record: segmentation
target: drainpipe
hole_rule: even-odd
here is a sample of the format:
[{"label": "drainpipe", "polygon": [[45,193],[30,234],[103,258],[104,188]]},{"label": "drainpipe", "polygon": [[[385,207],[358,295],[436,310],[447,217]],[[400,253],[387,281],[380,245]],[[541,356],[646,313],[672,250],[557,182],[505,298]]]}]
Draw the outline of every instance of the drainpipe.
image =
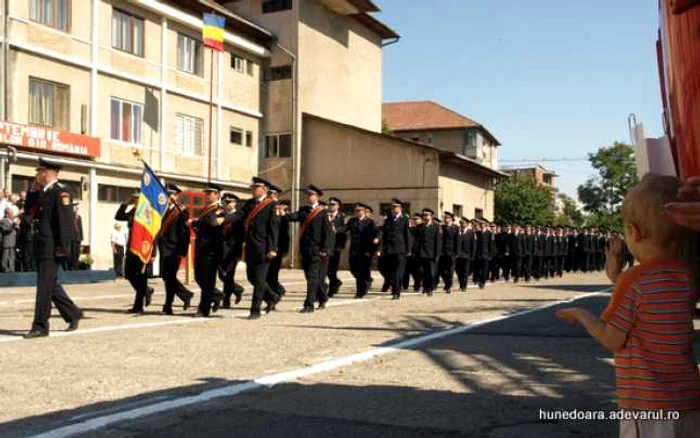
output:
[{"label": "drainpipe", "polygon": [[9,37],[8,33],[9,27],[9,0],[4,0],[3,7],[3,46],[2,50],[3,76],[2,93],[3,91],[2,106],[2,114],[3,120],[7,121],[9,113],[8,106],[8,74],[9,70],[8,65],[8,49]]},{"label": "drainpipe", "polygon": [[[291,199],[291,211],[297,211],[300,207],[301,162],[301,145],[296,135],[299,133],[298,120],[298,83],[297,60],[295,54],[277,42],[274,42],[276,46],[291,58],[292,64],[292,100],[291,104],[292,114],[292,130],[291,134],[292,140],[292,176]],[[297,242],[297,226],[293,226],[291,230],[291,234],[290,238],[292,242]],[[296,262],[296,250],[292,250],[290,260],[291,267],[294,267]]]},{"label": "drainpipe", "polygon": [[[97,88],[98,78],[97,71],[99,51],[99,12],[100,0],[92,0],[91,46],[90,96],[90,113],[89,132],[93,137],[97,137]],[[97,172],[95,167],[90,167],[88,176],[89,188],[89,200],[90,208],[88,214],[88,221],[89,225],[88,236],[88,240],[91,256],[95,257],[97,253],[97,206],[98,200],[97,193],[98,189],[97,178]]]}]

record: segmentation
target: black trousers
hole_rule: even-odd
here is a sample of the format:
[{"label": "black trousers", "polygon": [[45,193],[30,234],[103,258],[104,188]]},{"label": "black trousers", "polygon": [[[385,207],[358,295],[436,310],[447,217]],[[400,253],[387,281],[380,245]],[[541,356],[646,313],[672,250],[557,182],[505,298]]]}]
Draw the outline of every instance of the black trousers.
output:
[{"label": "black trousers", "polygon": [[525,258],[521,256],[515,256],[513,259],[512,273],[514,281],[518,282],[522,278],[524,277],[524,264]]},{"label": "black trousers", "polygon": [[22,244],[20,251],[21,257],[21,270],[24,272],[31,272],[36,270],[33,247],[33,241],[27,241]]},{"label": "black trousers", "polygon": [[175,295],[184,302],[191,298],[193,294],[181,283],[177,277],[181,259],[178,255],[162,256],[161,259],[161,276],[165,284],[166,298],[163,308],[165,310],[172,310]]},{"label": "black trousers", "polygon": [[423,286],[423,290],[426,292],[432,292],[436,286],[436,280],[435,276],[436,268],[436,260],[432,258],[420,258],[421,274]]},{"label": "black trousers", "polygon": [[320,303],[324,303],[328,300],[327,295],[327,290],[325,286],[325,276],[327,275],[328,263],[328,259],[324,259],[319,255],[302,255],[302,267],[304,271],[307,284],[307,292],[306,299],[304,303],[304,307],[313,307],[316,301]]},{"label": "black trousers", "polygon": [[329,294],[331,296],[336,294],[342,284],[337,275],[342,254],[342,250],[335,249],[331,254],[328,260],[328,276],[330,289]]},{"label": "black trousers", "polygon": [[523,260],[523,267],[522,276],[526,279],[524,280],[528,281],[532,278],[533,274],[533,270],[534,256],[532,255],[525,255],[524,259]]},{"label": "black trousers", "polygon": [[49,332],[49,321],[51,310],[51,302],[55,305],[64,321],[69,323],[75,321],[81,317],[81,311],[73,302],[59,283],[57,278],[58,272],[58,265],[56,259],[51,259],[37,260],[37,284],[34,319],[32,326],[32,330],[45,332]]},{"label": "black trousers", "polygon": [[387,255],[383,255],[378,258],[377,267],[380,274],[384,280],[384,285],[390,287],[389,256]]},{"label": "black trousers", "polygon": [[403,254],[391,254],[383,256],[386,260],[387,277],[391,290],[394,295],[400,294],[401,290],[403,274],[406,266],[406,256]]},{"label": "black trousers", "polygon": [[285,254],[278,253],[269,263],[269,267],[267,273],[267,284],[271,289],[274,292],[278,295],[284,295],[285,292],[283,287],[279,281],[279,275],[281,268],[283,258]]},{"label": "black trousers", "polygon": [[490,270],[490,259],[477,259],[476,281],[480,286],[484,286],[488,279],[489,274]]},{"label": "black trousers", "polygon": [[237,297],[242,296],[244,290],[242,286],[235,282],[235,277],[238,261],[236,258],[230,265],[226,271],[220,267],[218,269],[218,275],[223,284],[223,292],[224,296],[223,301],[224,306],[230,306],[230,299],[233,294]]},{"label": "black trousers", "polygon": [[510,276],[515,276],[515,258],[512,256],[503,256],[501,259],[501,267],[503,275],[504,280],[507,281],[512,277]]},{"label": "black trousers", "polygon": [[259,314],[261,307],[263,301],[272,302],[276,302],[279,298],[277,294],[272,290],[267,282],[270,264],[270,260],[266,258],[265,259],[253,262],[248,261],[246,265],[246,272],[248,280],[253,286],[253,293],[251,305],[251,314]]},{"label": "black trousers", "polygon": [[454,256],[448,255],[443,254],[439,260],[439,275],[444,283],[445,290],[451,289],[453,285],[453,279],[455,271],[455,267],[456,260]]},{"label": "black trousers", "polygon": [[490,260],[488,273],[490,281],[494,282],[495,280],[500,279],[501,260],[500,256],[495,256]]},{"label": "black trousers", "polygon": [[140,259],[131,252],[127,252],[125,259],[125,265],[124,269],[126,279],[129,281],[135,292],[135,299],[131,310],[144,311],[145,298],[148,290],[147,273],[144,265]]},{"label": "black trousers", "polygon": [[70,261],[69,265],[71,270],[79,270],[79,261],[81,245],[81,242],[75,241],[71,241]]},{"label": "black trousers", "polygon": [[349,263],[351,272],[356,281],[356,297],[364,297],[367,293],[369,289],[369,283],[368,279],[370,276],[372,257],[362,254],[354,254],[350,256]]},{"label": "black trousers", "polygon": [[414,256],[408,256],[406,260],[406,266],[402,278],[402,290],[407,290],[409,287],[412,274],[415,269],[416,259]]},{"label": "black trousers", "polygon": [[556,273],[559,277],[563,277],[563,274],[565,266],[566,256],[564,255],[558,255],[556,259]]},{"label": "black trousers", "polygon": [[124,277],[124,265],[125,247],[120,245],[115,245],[115,250],[113,253],[113,264],[115,272],[118,277]]},{"label": "black trousers", "polygon": [[198,312],[206,316],[210,315],[215,290],[217,274],[218,258],[216,254],[210,253],[195,253],[195,280],[201,289],[200,302],[198,308]]},{"label": "black trousers", "polygon": [[458,279],[460,290],[464,290],[467,288],[469,275],[470,275],[471,264],[471,260],[467,258],[458,258],[456,261],[456,272]]}]

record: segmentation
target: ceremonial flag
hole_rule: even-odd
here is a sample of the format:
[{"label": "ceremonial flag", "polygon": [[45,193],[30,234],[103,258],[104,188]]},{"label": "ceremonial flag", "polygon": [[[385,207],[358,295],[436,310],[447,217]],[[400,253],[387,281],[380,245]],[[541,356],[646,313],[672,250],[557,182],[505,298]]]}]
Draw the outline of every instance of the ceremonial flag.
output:
[{"label": "ceremonial flag", "polygon": [[144,264],[149,263],[152,255],[154,239],[161,227],[162,219],[166,211],[168,200],[168,196],[166,191],[149,166],[144,163],[144,170],[141,182],[141,192],[135,210],[131,232],[131,238],[130,251],[139,257]]},{"label": "ceremonial flag", "polygon": [[225,17],[210,13],[204,13],[203,18],[203,36],[204,46],[219,51],[223,51]]}]

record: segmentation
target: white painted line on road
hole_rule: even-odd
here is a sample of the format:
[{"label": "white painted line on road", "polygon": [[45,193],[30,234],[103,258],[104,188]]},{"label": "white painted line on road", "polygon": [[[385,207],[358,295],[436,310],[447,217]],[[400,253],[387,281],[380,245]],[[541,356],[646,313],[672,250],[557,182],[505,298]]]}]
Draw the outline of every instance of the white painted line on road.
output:
[{"label": "white painted line on road", "polygon": [[376,357],[394,353],[439,339],[466,332],[484,325],[528,314],[577,300],[593,296],[602,295],[607,288],[601,291],[584,294],[533,308],[435,332],[398,342],[390,346],[374,348],[360,353],[345,357],[321,362],[312,366],[262,377],[253,381],[225,386],[220,388],[205,391],[197,395],[181,397],[137,408],[98,417],[54,429],[31,437],[32,438],[63,438],[76,434],[90,432],[118,422],[136,419],[180,408],[204,403],[216,398],[229,397],[245,392],[266,387],[271,387],[281,383],[329,371],[357,363],[367,361]]}]

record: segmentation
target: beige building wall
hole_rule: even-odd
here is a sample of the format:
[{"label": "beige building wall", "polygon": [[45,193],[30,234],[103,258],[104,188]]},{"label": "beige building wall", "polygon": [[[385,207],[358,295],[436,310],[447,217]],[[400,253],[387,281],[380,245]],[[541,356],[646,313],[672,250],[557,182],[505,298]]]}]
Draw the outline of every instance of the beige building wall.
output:
[{"label": "beige building wall", "polygon": [[470,147],[467,142],[469,129],[437,129],[435,130],[403,131],[392,133],[397,136],[406,139],[432,145],[440,149],[462,155],[475,160],[484,165],[494,169],[498,169],[498,146],[489,140],[480,132],[475,132],[475,146]]},{"label": "beige building wall", "polygon": [[486,219],[490,220],[494,219],[494,178],[486,175],[467,170],[457,164],[442,162],[439,182],[440,188],[440,211],[452,211],[455,205],[461,205],[463,215],[469,218],[474,218],[476,209],[481,209]]}]

